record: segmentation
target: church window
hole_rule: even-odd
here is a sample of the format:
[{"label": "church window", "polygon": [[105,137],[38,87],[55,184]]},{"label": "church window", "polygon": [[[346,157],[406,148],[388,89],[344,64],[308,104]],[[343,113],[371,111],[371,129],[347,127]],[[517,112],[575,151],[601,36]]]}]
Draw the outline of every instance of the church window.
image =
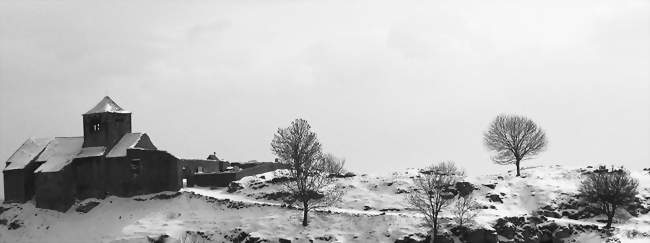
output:
[{"label": "church window", "polygon": [[95,133],[100,132],[101,130],[101,122],[98,120],[91,120],[89,123],[90,132]]},{"label": "church window", "polygon": [[132,159],[130,163],[130,167],[133,177],[137,177],[140,173],[141,169],[140,159]]}]

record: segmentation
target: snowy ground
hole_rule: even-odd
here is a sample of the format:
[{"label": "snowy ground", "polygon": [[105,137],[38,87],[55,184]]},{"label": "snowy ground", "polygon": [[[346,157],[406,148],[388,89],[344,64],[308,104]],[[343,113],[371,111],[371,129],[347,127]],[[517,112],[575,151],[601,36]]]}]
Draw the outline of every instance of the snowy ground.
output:
[{"label": "snowy ground", "polygon": [[[179,196],[169,199],[149,199],[155,195],[147,195],[130,198],[110,197],[99,201],[99,205],[87,213],[76,212],[74,207],[65,213],[34,208],[32,203],[12,205],[10,209],[0,215],[0,220],[7,219],[6,224],[16,221],[21,223],[21,227],[11,230],[5,225],[0,225],[0,242],[147,242],[146,237],[167,234],[172,241],[198,242],[195,235],[185,233],[189,231],[200,231],[210,235],[215,242],[228,242],[231,236],[241,231],[273,241],[284,238],[299,242],[315,239],[345,242],[392,242],[405,235],[425,231],[419,224],[419,218],[405,203],[405,194],[400,192],[410,187],[415,170],[409,170],[382,177],[363,175],[339,179],[336,184],[346,191],[341,203],[311,215],[311,225],[305,228],[300,225],[301,214],[299,210],[282,207],[282,202],[262,198],[263,196],[280,190],[282,185],[270,183],[273,178],[281,176],[280,171],[244,178],[239,181],[245,188],[230,194],[223,188],[184,188]],[[528,215],[539,208],[576,192],[580,176],[578,170],[554,166],[523,169],[524,178],[502,175],[490,175],[466,178],[472,183],[479,187],[478,196],[481,204],[496,207],[482,211],[476,223],[488,228],[499,217]],[[650,238],[634,237],[635,232],[650,234],[650,214],[628,218],[614,225],[619,229],[615,234],[624,242],[650,242]],[[639,179],[641,198],[650,197],[650,175],[640,171],[632,174]],[[578,221],[565,218],[551,219],[561,224],[600,224],[595,218]],[[599,235],[590,233],[574,236],[577,242],[603,242]],[[503,203],[492,203],[484,196],[488,194],[502,194]]]}]

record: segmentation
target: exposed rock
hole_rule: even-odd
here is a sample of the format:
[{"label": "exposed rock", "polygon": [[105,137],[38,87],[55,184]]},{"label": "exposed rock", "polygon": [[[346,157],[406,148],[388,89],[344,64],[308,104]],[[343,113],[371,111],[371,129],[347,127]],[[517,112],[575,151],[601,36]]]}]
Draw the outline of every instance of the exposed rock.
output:
[{"label": "exposed rock", "polygon": [[15,220],[11,222],[8,226],[8,230],[14,230],[19,228],[22,227],[23,223],[21,220]]},{"label": "exposed rock", "polygon": [[201,231],[185,231],[182,237],[182,242],[211,242],[215,240],[214,238],[216,238],[213,234],[209,234]]},{"label": "exposed rock", "polygon": [[456,226],[450,229],[451,233],[456,236],[461,236],[467,233],[469,229],[470,228],[468,228],[464,226]]},{"label": "exposed rock", "polygon": [[[564,239],[572,235],[576,230],[572,225],[566,226],[559,225],[553,221],[549,221],[543,216],[540,217],[532,216],[527,218],[521,217],[509,217],[499,218],[494,226],[496,232],[504,238],[509,239],[501,242],[528,243],[555,242],[554,243],[564,242]],[[578,227],[585,227],[580,225],[575,225]]]},{"label": "exposed rock", "polygon": [[492,205],[481,205],[480,208],[485,209],[496,209],[496,206]]},{"label": "exposed rock", "polygon": [[236,209],[246,208],[250,206],[245,203],[237,201],[228,201],[227,208],[231,208]]},{"label": "exposed rock", "polygon": [[[412,234],[405,236],[404,236],[396,240],[395,243],[429,243],[431,239],[431,236],[420,233],[414,233],[416,234]],[[443,234],[444,235],[440,235],[436,236],[436,238],[435,242],[438,243],[454,243],[454,242],[453,238],[449,235]]]},{"label": "exposed rock", "polygon": [[585,225],[578,224],[574,225],[569,225],[569,229],[575,232],[586,232],[595,231],[599,229],[597,225],[592,225],[594,224],[589,225]]},{"label": "exposed rock", "polygon": [[546,216],[544,217],[560,218],[563,216],[554,211],[542,210],[536,212],[540,215]]},{"label": "exposed rock", "polygon": [[498,241],[498,236],[496,232],[491,230],[483,229],[477,229],[475,230],[468,231],[468,232],[466,236],[464,236],[464,242],[471,243],[497,243]]},{"label": "exposed rock", "polygon": [[475,186],[468,182],[458,182],[455,184],[455,188],[458,193],[459,196],[465,196],[471,194],[473,191],[479,189],[475,187]]},{"label": "exposed rock", "polygon": [[224,238],[231,241],[232,242],[243,242],[248,238],[249,234],[241,229],[239,228],[235,228],[235,229],[229,232],[229,234],[225,235]]},{"label": "exposed rock", "polygon": [[435,242],[438,243],[454,243],[453,237],[452,239],[451,236],[447,235],[437,235],[435,239]]},{"label": "exposed rock", "polygon": [[495,189],[496,185],[497,184],[484,184],[482,185],[491,189]]},{"label": "exposed rock", "polygon": [[409,191],[405,189],[399,188],[397,188],[396,193],[397,194],[408,193]]},{"label": "exposed rock", "polygon": [[356,176],[357,175],[351,172],[348,172],[344,174],[331,174],[327,177],[334,178],[347,178]]},{"label": "exposed rock", "polygon": [[383,209],[378,210],[384,212],[391,211],[401,211],[401,209],[393,208],[387,208]]},{"label": "exposed rock", "polygon": [[285,176],[281,176],[283,177],[275,177],[268,181],[270,183],[274,184],[286,182],[294,180],[292,178]]},{"label": "exposed rock", "polygon": [[334,236],[328,235],[324,235],[326,236],[321,236],[314,238],[317,240],[324,241],[328,241],[328,242],[332,241],[336,241],[336,238]]},{"label": "exposed rock", "polygon": [[511,224],[505,224],[507,225],[503,225],[497,229],[498,234],[503,236],[509,239],[514,239],[515,236],[517,232],[517,227]]},{"label": "exposed rock", "polygon": [[228,193],[232,193],[242,189],[244,188],[241,184],[235,181],[229,183],[227,191]]},{"label": "exposed rock", "polygon": [[7,211],[11,208],[7,208],[0,206],[0,215],[6,211]]},{"label": "exposed rock", "polygon": [[279,243],[291,243],[292,241],[288,239],[283,238],[279,238]]},{"label": "exposed rock", "polygon": [[569,237],[573,233],[572,230],[564,226],[563,226],[556,230],[556,231],[553,236],[557,239],[561,239]]},{"label": "exposed rock", "polygon": [[177,193],[169,194],[160,194],[152,196],[149,200],[163,200],[175,198],[181,195],[183,193],[179,192],[175,192]]},{"label": "exposed rock", "polygon": [[294,200],[292,195],[290,192],[282,191],[276,191],[278,192],[267,193],[257,198],[260,199],[275,200],[285,202],[293,202]]},{"label": "exposed rock", "polygon": [[372,210],[373,208],[367,205],[366,204],[363,208],[364,211]]},{"label": "exposed rock", "polygon": [[487,198],[492,202],[496,202],[503,203],[503,202],[500,196],[496,194],[487,194],[486,197]]},{"label": "exposed rock", "polygon": [[395,243],[428,243],[430,239],[429,237],[421,233],[414,233],[416,234],[412,234],[405,236],[404,236],[395,240]]},{"label": "exposed rock", "polygon": [[541,237],[541,233],[537,228],[537,227],[531,224],[525,224],[521,229],[520,236],[521,234],[521,239],[517,239],[520,241],[527,242],[539,242]]},{"label": "exposed rock", "polygon": [[248,243],[256,243],[269,242],[268,240],[260,238],[261,237],[253,236],[249,235],[243,242]]},{"label": "exposed rock", "polygon": [[148,242],[153,243],[164,243],[168,241],[169,237],[170,236],[166,234],[162,234],[162,235],[156,237],[152,237],[148,236],[146,237],[148,241]]},{"label": "exposed rock", "polygon": [[460,242],[469,243],[498,243],[498,236],[496,232],[497,231],[482,228],[476,229],[472,229],[465,227],[458,226],[451,229],[452,233],[457,236],[459,236]]},{"label": "exposed rock", "polygon": [[540,224],[547,221],[548,219],[544,216],[529,216],[526,220],[534,224]]},{"label": "exposed rock", "polygon": [[87,213],[95,207],[99,205],[101,203],[94,201],[90,201],[84,204],[79,205],[79,206],[74,210],[81,213]]},{"label": "exposed rock", "polygon": [[642,214],[646,214],[650,212],[650,205],[645,204],[640,198],[635,198],[633,202],[628,205],[624,208],[629,214],[635,217],[637,217]]},{"label": "exposed rock", "polygon": [[263,182],[254,182],[256,183],[252,183],[250,186],[251,189],[259,189],[269,186]]},{"label": "exposed rock", "polygon": [[494,228],[498,234],[499,235],[503,236],[509,239],[514,239],[518,232],[518,227],[520,227],[524,225],[525,221],[524,217],[505,217],[503,218],[499,218],[494,226]]}]

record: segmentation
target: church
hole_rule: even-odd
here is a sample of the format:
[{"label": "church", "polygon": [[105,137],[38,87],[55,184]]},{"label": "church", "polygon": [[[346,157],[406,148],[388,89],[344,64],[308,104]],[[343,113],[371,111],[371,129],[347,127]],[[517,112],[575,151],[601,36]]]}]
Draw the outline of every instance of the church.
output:
[{"label": "church", "polygon": [[167,191],[178,191],[182,185],[178,159],[169,153],[157,148],[146,133],[134,133],[131,129],[132,113],[123,109],[107,96],[91,109],[82,115],[83,121],[83,136],[73,137],[29,138],[17,149],[7,161],[3,171],[4,179],[5,201],[21,203],[34,199],[36,207],[64,211],[68,210],[75,201],[90,198],[104,198],[110,195],[125,197]]}]

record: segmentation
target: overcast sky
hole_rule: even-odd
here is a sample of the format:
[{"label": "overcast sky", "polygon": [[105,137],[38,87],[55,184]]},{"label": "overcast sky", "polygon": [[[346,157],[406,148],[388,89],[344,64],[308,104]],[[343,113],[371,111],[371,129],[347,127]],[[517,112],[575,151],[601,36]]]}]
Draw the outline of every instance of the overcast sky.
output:
[{"label": "overcast sky", "polygon": [[394,168],[421,167],[441,160],[454,160],[472,173],[502,172],[515,167],[493,165],[481,137],[497,113],[513,113],[528,116],[546,130],[550,144],[546,152],[526,164],[622,164],[634,168],[649,167],[650,2],[646,0],[619,1],[456,1],[312,1],[284,0],[234,1],[154,1],[148,2],[108,1],[0,1],[0,160],[6,160],[27,137],[82,135],[81,115],[109,94],[120,106],[133,112],[134,131],[148,133],[155,145],[181,158],[203,158],[214,151],[222,159],[233,161],[273,160],[269,145],[277,127],[286,127],[294,118],[306,118],[318,134],[325,151],[347,158],[349,170],[381,174]]}]

